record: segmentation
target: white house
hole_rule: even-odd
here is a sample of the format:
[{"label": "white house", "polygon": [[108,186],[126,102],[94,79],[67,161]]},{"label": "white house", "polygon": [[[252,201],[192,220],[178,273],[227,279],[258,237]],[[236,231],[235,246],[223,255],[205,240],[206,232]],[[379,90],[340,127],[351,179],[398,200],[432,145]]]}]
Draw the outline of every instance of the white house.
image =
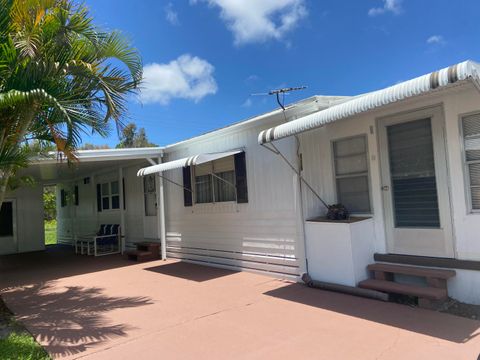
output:
[{"label": "white house", "polygon": [[[317,280],[354,286],[369,276],[365,266],[376,261],[443,269],[455,269],[456,275],[447,281],[450,296],[463,301],[480,304],[480,224],[478,220],[480,208],[480,66],[469,61],[381,90],[353,97],[316,96],[275,111],[163,148],[88,151],[79,152],[79,163],[72,167],[53,159],[39,160],[23,173],[35,176],[39,185],[10,193],[0,215],[1,253],[43,250],[42,185],[58,184],[58,239],[71,245],[76,237],[96,231],[102,223],[121,224],[124,248],[144,239],[162,242],[163,256],[231,268],[267,272],[276,276],[295,278],[307,271]],[[320,217],[327,212],[322,200],[328,204],[343,203],[350,211],[354,219],[349,222],[330,222]]]}]

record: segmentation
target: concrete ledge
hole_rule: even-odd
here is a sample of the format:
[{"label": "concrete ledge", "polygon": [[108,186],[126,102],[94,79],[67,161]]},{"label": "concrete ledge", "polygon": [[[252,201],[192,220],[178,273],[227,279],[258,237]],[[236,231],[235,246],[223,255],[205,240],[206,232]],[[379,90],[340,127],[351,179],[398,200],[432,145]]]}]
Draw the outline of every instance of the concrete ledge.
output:
[{"label": "concrete ledge", "polygon": [[459,269],[480,271],[480,261],[466,260],[432,257],[405,255],[388,254],[374,253],[374,260],[380,262],[384,262],[400,264],[404,264],[420,266],[446,268]]}]

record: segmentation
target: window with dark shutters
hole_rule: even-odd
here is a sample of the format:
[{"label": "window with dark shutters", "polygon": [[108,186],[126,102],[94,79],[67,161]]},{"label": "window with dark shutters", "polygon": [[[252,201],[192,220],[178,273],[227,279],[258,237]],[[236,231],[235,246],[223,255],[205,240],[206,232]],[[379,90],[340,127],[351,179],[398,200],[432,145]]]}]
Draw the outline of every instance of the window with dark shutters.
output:
[{"label": "window with dark shutters", "polygon": [[234,155],[235,172],[236,182],[235,180],[237,195],[237,203],[248,203],[248,196],[247,177],[246,162],[245,151]]},{"label": "window with dark shutters", "polygon": [[191,167],[189,166],[183,168],[183,176],[184,196],[184,206],[187,207],[192,206],[193,202],[192,193],[191,171]]}]

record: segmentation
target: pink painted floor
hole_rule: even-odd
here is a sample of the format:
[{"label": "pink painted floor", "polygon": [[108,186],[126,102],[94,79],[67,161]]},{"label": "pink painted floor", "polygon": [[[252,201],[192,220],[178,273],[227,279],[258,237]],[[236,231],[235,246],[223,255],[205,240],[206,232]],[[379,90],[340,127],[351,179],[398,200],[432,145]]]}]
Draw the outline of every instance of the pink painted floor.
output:
[{"label": "pink painted floor", "polygon": [[0,286],[4,300],[10,308],[54,358],[85,359],[252,359],[420,359],[477,360],[480,353],[480,322],[426,310],[307,288],[300,285],[246,272],[235,272],[171,261],[136,264],[115,256],[97,258],[77,256],[65,251],[52,250],[48,252],[0,257]]}]

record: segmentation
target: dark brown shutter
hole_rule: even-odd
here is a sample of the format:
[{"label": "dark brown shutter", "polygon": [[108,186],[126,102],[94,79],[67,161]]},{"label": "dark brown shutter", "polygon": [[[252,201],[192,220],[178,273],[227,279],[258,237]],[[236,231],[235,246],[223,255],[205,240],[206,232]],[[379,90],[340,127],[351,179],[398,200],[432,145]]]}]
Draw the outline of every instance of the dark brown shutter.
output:
[{"label": "dark brown shutter", "polygon": [[76,206],[80,205],[79,204],[79,189],[78,185],[75,185],[74,189],[75,205]]},{"label": "dark brown shutter", "polygon": [[187,207],[192,206],[193,202],[192,194],[191,173],[191,167],[189,166],[183,168],[183,176],[184,196],[184,206]]},{"label": "dark brown shutter", "polygon": [[102,211],[102,206],[101,189],[101,184],[97,184],[97,188],[96,186],[97,192],[97,211],[100,212]]},{"label": "dark brown shutter", "polygon": [[122,184],[123,200],[123,209],[126,210],[126,206],[125,189],[125,180],[126,179],[122,178]]},{"label": "dark brown shutter", "polygon": [[66,193],[64,189],[61,189],[61,207],[65,207],[66,205]]},{"label": "dark brown shutter", "polygon": [[248,203],[248,198],[247,175],[246,164],[245,151],[234,155],[235,171],[236,181],[237,203]]}]

